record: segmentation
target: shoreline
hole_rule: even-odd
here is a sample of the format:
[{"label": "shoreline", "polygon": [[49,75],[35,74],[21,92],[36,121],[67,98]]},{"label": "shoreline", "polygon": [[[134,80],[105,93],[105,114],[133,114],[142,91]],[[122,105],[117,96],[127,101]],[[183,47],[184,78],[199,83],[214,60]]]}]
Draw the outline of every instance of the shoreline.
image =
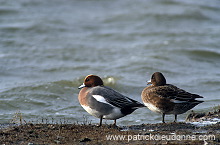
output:
[{"label": "shoreline", "polygon": [[220,123],[215,124],[211,125],[202,126],[198,126],[188,123],[181,122],[177,123],[167,123],[147,124],[126,126],[114,127],[111,125],[103,125],[102,127],[98,127],[95,125],[64,124],[27,124],[15,126],[11,126],[0,130],[0,143],[3,144],[84,144],[82,143],[89,144],[120,144],[178,144],[182,143],[187,144],[204,144],[205,142],[213,144],[220,144]]},{"label": "shoreline", "polygon": [[62,122],[54,124],[46,122],[38,123],[27,123],[24,121],[22,121],[22,117],[14,118],[15,123],[4,123],[0,124],[0,144],[27,144],[31,145],[38,144],[85,144],[93,145],[102,144],[130,144],[134,145],[149,144],[196,144],[220,144],[220,111],[219,107],[212,112],[202,113],[196,113],[192,111],[187,117],[186,122],[178,122],[146,124],[139,125],[121,126],[117,126],[109,125],[105,124],[98,128],[95,124],[91,124],[87,121],[81,124],[77,123],[73,124],[66,122]]}]

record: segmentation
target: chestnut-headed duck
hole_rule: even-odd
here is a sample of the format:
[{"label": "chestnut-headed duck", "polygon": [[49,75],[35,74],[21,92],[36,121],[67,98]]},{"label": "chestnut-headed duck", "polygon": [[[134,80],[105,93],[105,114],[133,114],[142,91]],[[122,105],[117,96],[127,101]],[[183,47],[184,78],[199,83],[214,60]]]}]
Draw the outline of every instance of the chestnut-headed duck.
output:
[{"label": "chestnut-headed duck", "polygon": [[125,96],[118,92],[106,86],[104,86],[104,84],[102,80],[99,76],[93,75],[89,75],[85,77],[84,82],[79,88],[80,89],[81,89],[78,96],[79,101],[82,107],[90,114],[98,118],[100,118],[100,122],[98,126],[102,126],[102,119],[114,120],[114,124],[116,127],[116,119],[118,119],[132,113],[132,112],[141,107],[145,107],[145,105],[126,96]]}]

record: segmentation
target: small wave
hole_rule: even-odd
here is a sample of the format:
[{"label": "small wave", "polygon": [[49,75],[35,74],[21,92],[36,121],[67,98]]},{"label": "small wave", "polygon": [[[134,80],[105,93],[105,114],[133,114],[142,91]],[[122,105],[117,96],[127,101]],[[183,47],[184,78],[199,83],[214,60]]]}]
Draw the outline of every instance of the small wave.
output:
[{"label": "small wave", "polygon": [[193,59],[202,58],[214,60],[212,59],[219,59],[220,57],[220,51],[213,49],[206,48],[202,49],[193,49],[189,48],[191,49],[186,49],[178,50],[181,54],[184,53],[189,56],[193,56]]},{"label": "small wave", "polygon": [[33,24],[28,22],[16,22],[18,23],[8,24],[4,24],[0,25],[0,29],[1,29],[8,32],[16,32],[14,31],[29,29],[31,27],[32,27]]},{"label": "small wave", "polygon": [[18,9],[5,7],[0,7],[0,15],[11,14],[18,13],[19,12]]},{"label": "small wave", "polygon": [[0,58],[2,58],[8,55],[5,55],[7,54],[2,53],[0,53]]},{"label": "small wave", "polygon": [[167,13],[163,14],[165,13],[161,14],[160,13],[158,14],[153,14],[151,15],[158,19],[162,19],[173,20],[177,21],[182,20],[187,20],[187,21],[191,19],[194,20],[209,20],[210,18],[204,15],[199,11],[188,11],[178,14],[177,13],[173,14],[172,13],[170,14],[165,14]]},{"label": "small wave", "polygon": [[220,53],[215,51],[207,50],[193,50],[189,51],[190,53],[190,54],[203,57],[219,58],[220,58]]},{"label": "small wave", "polygon": [[209,85],[213,85],[218,86],[216,85],[220,86],[220,81],[207,81],[203,83]]}]

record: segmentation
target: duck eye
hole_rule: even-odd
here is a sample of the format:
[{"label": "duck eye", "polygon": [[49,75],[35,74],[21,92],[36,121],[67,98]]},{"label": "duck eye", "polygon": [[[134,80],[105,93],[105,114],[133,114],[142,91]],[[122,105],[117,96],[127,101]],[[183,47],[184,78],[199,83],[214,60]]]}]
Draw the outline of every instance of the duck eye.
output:
[{"label": "duck eye", "polygon": [[84,81],[88,82],[89,80],[89,78],[88,78]]}]

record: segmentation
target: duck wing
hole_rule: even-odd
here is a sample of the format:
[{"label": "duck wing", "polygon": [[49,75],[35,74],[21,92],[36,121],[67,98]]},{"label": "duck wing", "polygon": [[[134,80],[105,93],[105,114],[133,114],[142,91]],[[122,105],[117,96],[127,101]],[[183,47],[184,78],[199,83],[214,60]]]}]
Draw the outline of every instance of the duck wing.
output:
[{"label": "duck wing", "polygon": [[144,105],[139,102],[132,99],[126,96],[125,96],[118,92],[108,87],[102,86],[96,86],[98,87],[93,87],[93,90],[91,91],[91,95],[96,95],[100,96],[108,103],[114,106],[121,108],[125,108],[129,107],[132,108],[145,107]]},{"label": "duck wing", "polygon": [[163,86],[158,86],[151,89],[159,96],[162,97],[169,99],[172,99],[178,101],[186,101],[188,102],[193,101],[197,98],[203,98],[202,96],[195,94],[190,93],[173,85],[168,84]]}]

